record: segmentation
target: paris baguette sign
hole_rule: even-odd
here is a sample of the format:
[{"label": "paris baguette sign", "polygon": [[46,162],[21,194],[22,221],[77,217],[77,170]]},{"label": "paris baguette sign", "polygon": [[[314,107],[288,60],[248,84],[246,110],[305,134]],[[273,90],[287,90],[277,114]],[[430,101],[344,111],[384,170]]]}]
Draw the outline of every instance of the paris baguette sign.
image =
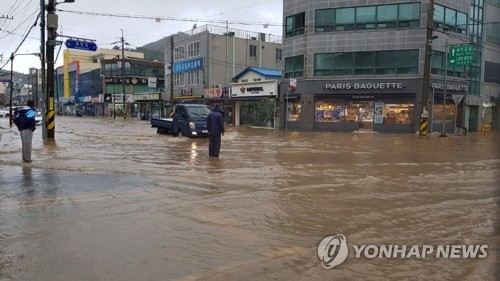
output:
[{"label": "paris baguette sign", "polygon": [[401,89],[406,88],[404,84],[400,82],[377,82],[373,83],[329,83],[325,84],[325,89],[328,90],[352,90],[350,89],[359,90],[370,90],[393,89]]},{"label": "paris baguette sign", "polygon": [[[367,83],[327,83],[324,88],[327,90],[378,90],[399,89],[403,89],[407,86],[401,82],[369,82]],[[462,85],[457,84],[447,83],[447,90],[453,91],[468,92],[468,86]],[[444,89],[444,84],[440,83],[432,83],[431,88],[436,89]]]}]

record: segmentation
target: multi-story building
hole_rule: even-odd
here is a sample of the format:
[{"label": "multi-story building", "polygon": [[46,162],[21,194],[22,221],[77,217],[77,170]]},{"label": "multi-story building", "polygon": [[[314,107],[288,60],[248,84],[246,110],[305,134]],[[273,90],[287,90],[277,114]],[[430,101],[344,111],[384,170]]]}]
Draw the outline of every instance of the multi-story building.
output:
[{"label": "multi-story building", "polygon": [[107,106],[107,112],[118,115],[122,115],[126,111],[129,116],[148,120],[150,116],[157,117],[161,117],[164,104],[164,63],[162,62],[133,58],[129,57],[121,58],[116,57],[112,59],[105,59],[101,60],[102,66],[101,73],[103,80],[103,101]]},{"label": "multi-story building", "polygon": [[[109,115],[112,109],[107,107],[103,97],[106,92],[105,83],[101,71],[101,64],[103,60],[114,60],[114,65],[121,63],[122,50],[118,49],[99,49],[96,51],[84,51],[72,49],[66,49],[64,52],[64,58],[63,65],[56,68],[56,84],[55,89],[56,101],[60,113],[65,114],[76,114],[79,109],[79,114],[94,115]],[[144,59],[144,53],[125,50],[123,50],[125,57],[131,58]],[[119,93],[123,93],[120,89]]]},{"label": "multi-story building", "polygon": [[[396,1],[311,1],[284,0],[284,31],[283,54],[285,61],[284,75],[286,79],[280,88],[282,109],[280,115],[287,120],[281,123],[282,128],[298,130],[343,131],[367,130],[401,132],[417,132],[421,123],[428,116],[429,130],[453,132],[455,126],[476,130],[482,122],[498,122],[499,72],[499,31],[494,32],[500,13],[499,0],[471,0],[453,1],[449,0],[423,1],[400,0]],[[475,58],[457,66],[447,63],[446,55],[455,56],[459,46],[468,49],[467,56],[458,59]],[[447,54],[450,49],[454,54]]]},{"label": "multi-story building", "polygon": [[41,108],[41,107],[43,103],[42,97],[44,92],[42,88],[42,73],[40,69],[34,68],[29,68],[28,80],[31,86],[31,97],[35,102],[35,106]]},{"label": "multi-story building", "polygon": [[[231,124],[236,124],[241,112],[235,101],[246,99],[247,104],[251,102],[259,103],[263,99],[248,97],[230,97],[230,86],[234,78],[248,67],[255,67],[265,69],[275,69],[279,70],[283,68],[281,37],[267,34],[209,25],[205,25],[187,32],[181,32],[166,38],[165,63],[167,68],[166,83],[166,95],[173,103],[187,100],[212,104],[216,103],[221,105],[227,116],[232,116],[231,120],[226,120]],[[272,117],[273,112],[269,111],[268,114]]]}]

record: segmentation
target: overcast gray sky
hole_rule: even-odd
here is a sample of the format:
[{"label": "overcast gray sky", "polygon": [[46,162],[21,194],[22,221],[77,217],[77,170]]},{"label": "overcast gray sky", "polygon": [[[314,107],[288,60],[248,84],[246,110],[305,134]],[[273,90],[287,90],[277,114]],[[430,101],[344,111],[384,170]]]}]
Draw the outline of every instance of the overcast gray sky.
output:
[{"label": "overcast gray sky", "polygon": [[[144,0],[140,1],[124,0],[119,1],[101,0],[75,0],[75,3],[62,3],[57,5],[59,20],[59,26],[58,33],[63,35],[94,39],[100,48],[110,48],[114,46],[113,42],[119,41],[123,30],[125,40],[133,47],[138,47],[157,40],[176,32],[190,30],[196,22],[198,27],[207,24],[223,26],[227,20],[229,28],[233,28],[282,36],[282,0],[249,0],[245,1],[233,0]],[[40,48],[40,29],[39,24],[32,29],[25,41],[21,44],[24,36],[35,23],[36,18],[40,10],[40,0],[1,0],[0,13],[0,54],[3,58],[0,65],[5,70],[10,70],[10,62],[6,65],[12,52],[20,54],[39,52]],[[27,73],[30,67],[40,68],[40,61],[36,56],[16,55],[14,62],[14,70],[20,72]],[[56,67],[62,63],[62,54],[56,62]],[[269,23],[268,27],[264,28],[263,23]],[[112,14],[125,17],[113,17]],[[90,15],[95,12],[99,15]],[[67,38],[58,38],[63,41]],[[151,18],[161,18],[156,20]]]}]

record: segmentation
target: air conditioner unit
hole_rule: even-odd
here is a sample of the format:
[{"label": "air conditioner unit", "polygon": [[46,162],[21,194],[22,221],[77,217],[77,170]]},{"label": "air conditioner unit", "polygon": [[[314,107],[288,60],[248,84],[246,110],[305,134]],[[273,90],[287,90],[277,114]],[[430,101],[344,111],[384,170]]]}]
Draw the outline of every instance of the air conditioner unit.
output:
[{"label": "air conditioner unit", "polygon": [[259,40],[262,41],[266,41],[266,34],[264,33],[259,33]]}]

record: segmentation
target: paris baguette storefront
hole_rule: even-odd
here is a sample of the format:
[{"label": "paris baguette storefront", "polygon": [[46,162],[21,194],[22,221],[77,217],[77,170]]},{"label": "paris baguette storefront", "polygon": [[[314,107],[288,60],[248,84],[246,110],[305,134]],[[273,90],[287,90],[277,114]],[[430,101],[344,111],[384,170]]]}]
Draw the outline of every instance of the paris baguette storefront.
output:
[{"label": "paris baguette storefront", "polygon": [[421,106],[420,108],[422,86],[421,79],[390,79],[386,80],[376,79],[358,79],[354,80],[315,80],[297,81],[296,89],[292,90],[288,86],[288,81],[282,82],[281,88],[281,107],[286,111],[281,113],[286,121],[282,122],[280,127],[284,130],[350,132],[360,130],[387,132],[414,133],[419,129]]}]

